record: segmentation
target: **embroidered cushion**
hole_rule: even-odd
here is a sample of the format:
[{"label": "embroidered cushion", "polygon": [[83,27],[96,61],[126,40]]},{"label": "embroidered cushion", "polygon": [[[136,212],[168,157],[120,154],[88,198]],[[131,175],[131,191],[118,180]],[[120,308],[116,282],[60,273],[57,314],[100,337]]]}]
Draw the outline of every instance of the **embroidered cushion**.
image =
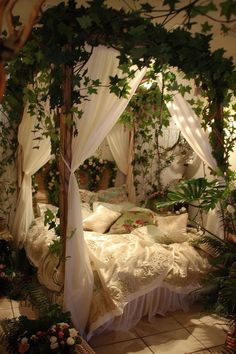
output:
[{"label": "embroidered cushion", "polygon": [[151,224],[155,224],[155,213],[152,213],[154,212],[147,210],[149,211],[128,211],[123,214],[112,226],[109,231],[109,233],[114,234],[124,234],[131,233],[132,230],[138,227],[141,227],[145,225]]}]

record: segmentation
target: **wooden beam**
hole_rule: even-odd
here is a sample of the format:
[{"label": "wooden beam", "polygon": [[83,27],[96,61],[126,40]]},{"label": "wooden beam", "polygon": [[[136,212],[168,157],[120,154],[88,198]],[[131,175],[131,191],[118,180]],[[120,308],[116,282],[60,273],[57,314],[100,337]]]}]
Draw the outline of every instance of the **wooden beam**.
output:
[{"label": "wooden beam", "polygon": [[63,263],[65,260],[66,249],[67,229],[68,199],[68,188],[70,175],[71,157],[71,145],[73,129],[71,124],[68,124],[68,121],[72,120],[72,114],[70,113],[72,104],[71,100],[72,86],[72,75],[73,71],[71,67],[65,65],[63,68],[63,105],[61,109],[60,118],[60,155],[59,159],[60,181],[60,196],[59,200],[60,204],[60,231],[62,246],[62,257]]}]

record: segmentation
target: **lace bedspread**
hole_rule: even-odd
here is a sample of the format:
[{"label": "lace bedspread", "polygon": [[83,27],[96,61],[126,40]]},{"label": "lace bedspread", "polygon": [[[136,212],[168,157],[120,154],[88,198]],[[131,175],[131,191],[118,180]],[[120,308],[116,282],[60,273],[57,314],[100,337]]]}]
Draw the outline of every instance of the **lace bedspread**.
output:
[{"label": "lace bedspread", "polygon": [[199,283],[201,276],[205,273],[208,268],[208,262],[199,252],[186,242],[178,244],[165,245],[153,242],[153,239],[144,238],[132,234],[121,234],[117,235],[111,234],[104,235],[86,231],[85,238],[90,250],[90,254],[93,264],[94,270],[97,274],[97,280],[91,310],[89,322],[90,329],[115,316],[121,315],[126,304],[134,299],[145,294],[159,286],[166,287],[178,293],[187,294],[191,291],[199,287]]}]

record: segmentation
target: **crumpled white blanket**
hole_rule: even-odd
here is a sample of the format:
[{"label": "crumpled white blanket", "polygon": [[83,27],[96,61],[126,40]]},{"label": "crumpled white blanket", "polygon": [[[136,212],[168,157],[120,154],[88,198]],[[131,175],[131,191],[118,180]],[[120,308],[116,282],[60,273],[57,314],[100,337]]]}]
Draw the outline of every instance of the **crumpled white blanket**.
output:
[{"label": "crumpled white blanket", "polygon": [[202,275],[208,268],[208,261],[199,252],[186,242],[178,244],[165,245],[157,243],[147,237],[142,237],[132,234],[121,234],[117,235],[111,234],[104,235],[87,231],[85,234],[85,239],[88,244],[93,265],[106,292],[106,297],[109,297],[115,307],[117,315],[122,313],[124,306],[130,301],[148,292],[161,285],[167,286],[170,290],[185,294],[199,287],[199,282]]}]

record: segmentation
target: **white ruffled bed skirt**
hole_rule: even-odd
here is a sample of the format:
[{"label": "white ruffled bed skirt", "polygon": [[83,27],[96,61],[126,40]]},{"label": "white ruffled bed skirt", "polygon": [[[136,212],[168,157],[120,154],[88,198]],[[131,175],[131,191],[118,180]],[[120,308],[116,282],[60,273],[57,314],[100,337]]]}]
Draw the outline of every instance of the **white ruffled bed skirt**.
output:
[{"label": "white ruffled bed skirt", "polygon": [[119,330],[125,331],[130,329],[136,326],[136,325],[144,316],[148,316],[150,323],[156,314],[164,316],[168,312],[173,312],[180,309],[184,311],[188,311],[189,307],[193,301],[193,297],[189,294],[182,294],[174,292],[165,287],[159,287],[144,295],[141,296],[130,302],[125,306],[122,316],[115,317],[111,319],[101,326],[96,326],[96,329],[90,331],[87,335],[87,340],[89,340],[94,336],[106,331]]}]

